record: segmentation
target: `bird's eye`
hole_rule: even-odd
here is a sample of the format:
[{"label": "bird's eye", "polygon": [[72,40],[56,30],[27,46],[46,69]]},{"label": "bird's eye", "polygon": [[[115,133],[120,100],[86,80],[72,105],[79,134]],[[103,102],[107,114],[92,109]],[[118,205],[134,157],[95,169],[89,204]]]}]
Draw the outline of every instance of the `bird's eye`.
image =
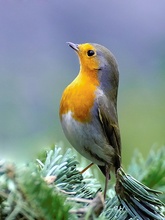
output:
[{"label": "bird's eye", "polygon": [[92,56],[96,53],[92,50],[88,50],[87,53],[88,56]]}]

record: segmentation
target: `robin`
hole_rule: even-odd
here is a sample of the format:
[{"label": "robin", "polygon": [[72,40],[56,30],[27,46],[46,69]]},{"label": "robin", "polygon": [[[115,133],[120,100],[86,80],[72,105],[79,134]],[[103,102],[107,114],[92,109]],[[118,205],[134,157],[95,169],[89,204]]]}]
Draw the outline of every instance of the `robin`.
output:
[{"label": "robin", "polygon": [[118,65],[112,53],[108,49],[101,45],[93,43],[75,44],[68,41],[68,45],[78,54],[80,65],[80,70],[78,76],[73,81],[64,91],[60,103],[60,119],[64,133],[71,144],[79,153],[88,159],[93,163],[98,165],[98,166],[106,178],[105,184],[104,197],[106,196],[107,185],[110,178],[110,171],[114,171],[116,173],[121,164],[121,146],[120,133],[118,124],[117,107],[117,99],[119,76]]},{"label": "robin", "polygon": [[59,112],[63,130],[67,138],[73,147],[82,155],[92,162],[87,168],[96,163],[105,176],[105,180],[104,199],[106,196],[107,187],[110,176],[110,172],[114,171],[116,175],[116,181],[115,190],[120,204],[127,212],[131,217],[135,217],[142,220],[144,219],[163,220],[164,218],[160,207],[165,206],[158,198],[157,195],[159,191],[152,190],[125,173],[121,166],[121,143],[117,112],[117,99],[119,76],[118,65],[112,53],[106,47],[94,43],[76,44],[69,42],[69,46],[76,51],[79,58],[80,66],[80,70],[78,75],[73,81],[64,91],[61,99]]}]

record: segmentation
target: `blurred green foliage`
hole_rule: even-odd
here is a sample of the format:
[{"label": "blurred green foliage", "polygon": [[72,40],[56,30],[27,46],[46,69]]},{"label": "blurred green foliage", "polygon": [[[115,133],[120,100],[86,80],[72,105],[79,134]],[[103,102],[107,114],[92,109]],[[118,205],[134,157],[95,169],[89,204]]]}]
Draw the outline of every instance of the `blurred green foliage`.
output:
[{"label": "blurred green foliage", "polygon": [[[108,1],[104,3],[100,1],[95,2],[95,10],[93,10],[93,2],[85,0],[81,2],[76,1],[70,2],[55,1],[50,2],[46,1],[37,1],[33,2],[29,1],[3,1],[0,10],[0,25],[1,29],[0,38],[1,42],[0,55],[0,154],[5,157],[15,158],[22,160],[34,156],[38,149],[45,145],[50,146],[57,142],[62,141],[65,147],[69,145],[63,134],[60,124],[58,114],[59,103],[62,92],[66,86],[74,79],[78,72],[79,66],[77,57],[65,44],[66,41],[72,41],[76,43],[91,42],[96,42],[104,45],[113,52],[119,64],[120,76],[120,82],[118,98],[118,107],[119,121],[122,139],[122,146],[123,164],[127,166],[132,156],[134,148],[138,148],[146,158],[151,146],[155,144],[159,146],[165,144],[165,119],[164,115],[165,109],[165,66],[164,62],[165,52],[165,30],[163,20],[165,20],[164,5],[163,1],[158,4],[153,2],[149,4],[145,1],[142,8],[141,3],[135,0],[118,3],[114,1]],[[83,16],[85,14],[91,15],[95,19],[90,19],[89,16]],[[131,10],[128,10],[129,3]],[[103,14],[106,16],[97,16]],[[79,13],[81,7],[81,13]]]},{"label": "blurred green foliage", "polygon": [[[110,186],[108,191],[104,210],[103,211],[104,203],[103,196],[101,193],[100,180],[95,178],[87,172],[81,174],[77,168],[79,164],[76,157],[71,149],[62,154],[60,147],[56,145],[52,150],[48,149],[46,151],[42,151],[36,160],[26,163],[21,163],[10,161],[0,160],[0,219],[24,219],[28,220],[39,219],[47,220],[58,219],[80,219],[80,217],[85,217],[81,219],[98,219],[102,220],[109,219],[117,220],[130,219],[129,210],[127,207],[122,208],[119,204],[120,203],[114,191],[114,187]],[[144,182],[148,187],[152,181],[153,183],[153,175],[156,182],[154,185],[154,189],[159,189],[163,192],[165,191],[164,176],[165,162],[164,164],[165,151],[165,147],[162,147],[161,150],[152,149],[149,154],[147,160],[143,160],[143,159],[139,152],[135,153],[129,168],[128,172],[133,174],[140,181]],[[150,219],[162,219],[159,214],[159,210],[162,214],[164,212],[163,205],[153,191],[141,184],[131,176],[125,174],[121,167],[120,172],[120,181],[128,187],[124,189],[130,192],[130,197],[134,196],[142,199],[143,203],[139,206],[136,204],[132,205],[128,202],[134,211],[139,211],[143,206],[147,207],[147,213],[158,218],[151,217]],[[162,209],[155,211],[147,204],[152,204],[156,207],[162,207]],[[164,202],[164,194],[160,199]],[[148,198],[146,205],[145,203],[145,199]],[[137,216],[138,212],[137,215],[131,214],[131,216]]]}]

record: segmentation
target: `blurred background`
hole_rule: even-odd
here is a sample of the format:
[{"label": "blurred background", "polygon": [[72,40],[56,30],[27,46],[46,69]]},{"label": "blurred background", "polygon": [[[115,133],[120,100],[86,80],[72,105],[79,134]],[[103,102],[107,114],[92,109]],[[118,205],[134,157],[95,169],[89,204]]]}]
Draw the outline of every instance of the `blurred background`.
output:
[{"label": "blurred background", "polygon": [[142,153],[146,157],[150,149],[154,145],[161,147],[165,142],[165,11],[165,1],[148,0],[144,1],[140,0],[110,1],[90,1],[86,0],[80,1],[75,0],[69,1],[46,1],[42,0],[28,1],[11,0],[7,1],[3,0],[0,4],[0,151],[1,157],[13,158],[19,160],[23,160],[31,157],[42,149],[57,144],[63,145],[63,149],[70,147],[63,134],[60,124],[58,115],[59,103],[63,89],[72,81],[79,71],[79,65],[77,56],[66,44],[67,40],[76,43],[93,42],[101,44],[109,48],[113,53],[118,61],[120,73],[120,84],[118,96],[118,107],[119,121],[122,139],[122,145],[123,163],[125,167],[130,161],[134,151],[137,147]]}]

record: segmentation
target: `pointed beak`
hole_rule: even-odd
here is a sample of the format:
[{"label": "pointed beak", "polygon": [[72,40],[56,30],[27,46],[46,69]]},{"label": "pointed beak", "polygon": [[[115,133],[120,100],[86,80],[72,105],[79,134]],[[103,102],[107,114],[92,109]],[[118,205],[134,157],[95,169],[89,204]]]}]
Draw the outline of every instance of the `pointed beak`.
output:
[{"label": "pointed beak", "polygon": [[75,44],[71,42],[67,42],[68,45],[77,52],[78,52],[79,48],[78,49],[78,44]]}]

